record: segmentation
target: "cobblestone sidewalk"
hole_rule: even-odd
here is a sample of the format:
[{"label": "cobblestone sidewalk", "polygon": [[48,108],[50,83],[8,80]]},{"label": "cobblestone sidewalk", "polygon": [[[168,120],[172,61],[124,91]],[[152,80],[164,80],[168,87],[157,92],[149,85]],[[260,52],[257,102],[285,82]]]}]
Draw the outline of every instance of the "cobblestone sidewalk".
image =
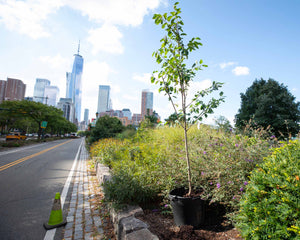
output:
[{"label": "cobblestone sidewalk", "polygon": [[91,204],[95,200],[96,196],[95,189],[93,185],[95,182],[95,177],[88,174],[87,167],[88,153],[84,146],[83,146],[81,150],[80,156],[78,161],[77,168],[75,172],[73,189],[69,208],[67,218],[67,225],[65,226],[64,235],[64,240],[77,240],[81,239],[90,240],[94,240],[103,239],[103,227],[101,219],[99,215],[99,211],[95,211],[95,210]]}]

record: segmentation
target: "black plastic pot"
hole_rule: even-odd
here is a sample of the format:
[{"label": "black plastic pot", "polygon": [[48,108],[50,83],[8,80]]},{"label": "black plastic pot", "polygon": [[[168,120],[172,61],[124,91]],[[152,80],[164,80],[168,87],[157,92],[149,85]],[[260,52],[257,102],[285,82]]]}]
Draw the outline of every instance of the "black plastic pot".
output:
[{"label": "black plastic pot", "polygon": [[188,191],[184,188],[179,188],[172,190],[169,195],[170,201],[172,208],[175,224],[178,226],[186,225],[190,225],[196,228],[197,228],[202,225],[203,225],[205,216],[205,201],[200,198],[200,196],[198,197],[183,197],[187,192]]}]

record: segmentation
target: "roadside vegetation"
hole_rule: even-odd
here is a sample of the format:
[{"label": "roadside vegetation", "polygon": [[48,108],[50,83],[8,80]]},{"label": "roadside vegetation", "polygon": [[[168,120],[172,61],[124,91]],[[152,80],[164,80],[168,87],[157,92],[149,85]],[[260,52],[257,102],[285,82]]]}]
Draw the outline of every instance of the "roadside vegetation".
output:
[{"label": "roadside vegetation", "polygon": [[[104,139],[94,143],[90,149],[91,156],[96,157],[98,161],[110,167],[113,174],[113,180],[106,185],[106,195],[108,199],[121,203],[135,203],[143,205],[158,199],[163,203],[167,201],[168,193],[173,187],[178,185],[187,186],[187,182],[183,168],[185,170],[184,137],[179,127],[161,127],[156,129],[139,128],[135,136],[129,139]],[[238,209],[237,204],[245,191],[249,175],[256,165],[262,162],[264,157],[268,156],[272,151],[270,147],[277,143],[273,138],[266,138],[267,131],[255,130],[256,137],[218,130],[206,125],[201,125],[199,129],[195,127],[191,127],[189,139],[191,145],[190,154],[192,159],[193,185],[204,189],[203,198],[208,199],[212,202],[219,201],[236,210]]]},{"label": "roadside vegetation", "polygon": [[[42,134],[56,135],[58,136],[77,131],[76,125],[70,122],[63,117],[63,113],[60,109],[40,103],[31,101],[24,100],[20,101],[5,101],[0,104],[0,124],[1,134],[7,134],[12,130],[17,129],[22,132],[27,133],[38,133],[38,138],[39,140]],[[42,122],[47,122],[46,128],[42,128]]]}]

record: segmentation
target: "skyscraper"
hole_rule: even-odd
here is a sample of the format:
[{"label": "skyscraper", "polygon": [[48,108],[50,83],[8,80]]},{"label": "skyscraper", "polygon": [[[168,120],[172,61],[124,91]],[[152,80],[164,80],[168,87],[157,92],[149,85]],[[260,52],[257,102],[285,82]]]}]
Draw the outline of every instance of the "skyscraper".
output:
[{"label": "skyscraper", "polygon": [[141,114],[142,118],[143,118],[148,115],[152,115],[153,113],[153,92],[151,92],[148,90],[143,90],[142,92],[141,109]]},{"label": "skyscraper", "polygon": [[132,118],[132,114],[130,110],[131,109],[126,108],[125,107],[122,111],[124,117],[127,117],[130,121]]},{"label": "skyscraper", "polygon": [[100,115],[101,112],[105,112],[111,109],[110,91],[110,86],[106,85],[99,85],[98,100],[98,104],[97,111]]},{"label": "skyscraper", "polygon": [[4,80],[0,80],[0,103],[4,100],[5,96],[6,81]]},{"label": "skyscraper", "polygon": [[75,113],[74,108],[74,104],[70,98],[60,98],[60,100],[57,105],[57,108],[61,109],[63,111],[63,115],[68,121],[73,122],[74,122],[74,117]]},{"label": "skyscraper", "polygon": [[26,85],[20,80],[19,79],[7,78],[7,81],[1,80],[0,87],[0,102],[2,102],[4,100],[12,101],[15,100],[23,100],[25,95]]},{"label": "skyscraper", "polygon": [[45,86],[44,94],[44,98],[45,98],[47,102],[45,103],[50,106],[55,106],[56,108],[58,100],[59,96],[59,88],[56,86]]},{"label": "skyscraper", "polygon": [[85,109],[84,112],[84,117],[85,125],[87,126],[88,125],[89,117],[89,109]]},{"label": "skyscraper", "polygon": [[47,79],[37,78],[36,81],[34,88],[33,99],[35,102],[39,102],[42,103],[47,104],[46,97],[45,99],[44,93],[45,91],[45,87],[50,85],[50,81]]},{"label": "skyscraper", "polygon": [[66,98],[71,98],[75,106],[75,117],[77,122],[80,122],[81,116],[81,110],[82,90],[82,86],[81,79],[83,68],[83,61],[84,63],[83,57],[79,54],[80,46],[80,42],[78,46],[78,50],[77,54],[74,54],[74,59],[72,71],[71,73],[67,72],[66,77]]}]

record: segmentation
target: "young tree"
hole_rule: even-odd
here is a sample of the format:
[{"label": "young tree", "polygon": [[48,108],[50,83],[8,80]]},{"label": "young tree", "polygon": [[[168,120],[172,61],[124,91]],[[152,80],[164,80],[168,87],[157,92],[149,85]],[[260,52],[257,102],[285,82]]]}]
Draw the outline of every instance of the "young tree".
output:
[{"label": "young tree", "polygon": [[300,102],[296,102],[294,96],[288,91],[287,87],[272,79],[267,81],[261,78],[260,81],[256,79],[250,87],[246,90],[245,94],[241,93],[241,106],[235,117],[237,129],[243,129],[250,119],[253,124],[253,127],[261,127],[266,128],[270,125],[273,135],[279,138],[286,137],[290,134],[294,135],[299,132],[300,112]]},{"label": "young tree", "polygon": [[[198,49],[202,44],[198,37],[192,39],[187,42],[183,41],[186,34],[183,30],[183,26],[184,24],[180,17],[181,9],[177,7],[178,3],[177,1],[173,7],[174,11],[169,14],[154,14],[153,19],[155,20],[155,24],[160,25],[167,35],[160,40],[162,46],[152,55],[156,58],[156,62],[162,67],[160,71],[154,71],[150,82],[160,85],[159,91],[165,93],[172,105],[180,124],[184,131],[184,135],[186,158],[189,190],[187,195],[190,196],[192,191],[191,180],[192,179],[191,172],[187,133],[191,125],[197,121],[200,121],[209,114],[213,113],[213,109],[217,107],[223,100],[224,102],[223,92],[219,92],[220,98],[216,99],[212,98],[206,103],[203,98],[221,87],[223,83],[213,82],[211,86],[205,90],[199,91],[192,97],[191,101],[188,102],[188,90],[192,81],[196,77],[196,73],[204,67],[208,67],[204,64],[202,59],[192,64],[188,68],[188,60],[190,53]],[[178,100],[177,96],[179,96],[179,103],[176,101]]]}]

